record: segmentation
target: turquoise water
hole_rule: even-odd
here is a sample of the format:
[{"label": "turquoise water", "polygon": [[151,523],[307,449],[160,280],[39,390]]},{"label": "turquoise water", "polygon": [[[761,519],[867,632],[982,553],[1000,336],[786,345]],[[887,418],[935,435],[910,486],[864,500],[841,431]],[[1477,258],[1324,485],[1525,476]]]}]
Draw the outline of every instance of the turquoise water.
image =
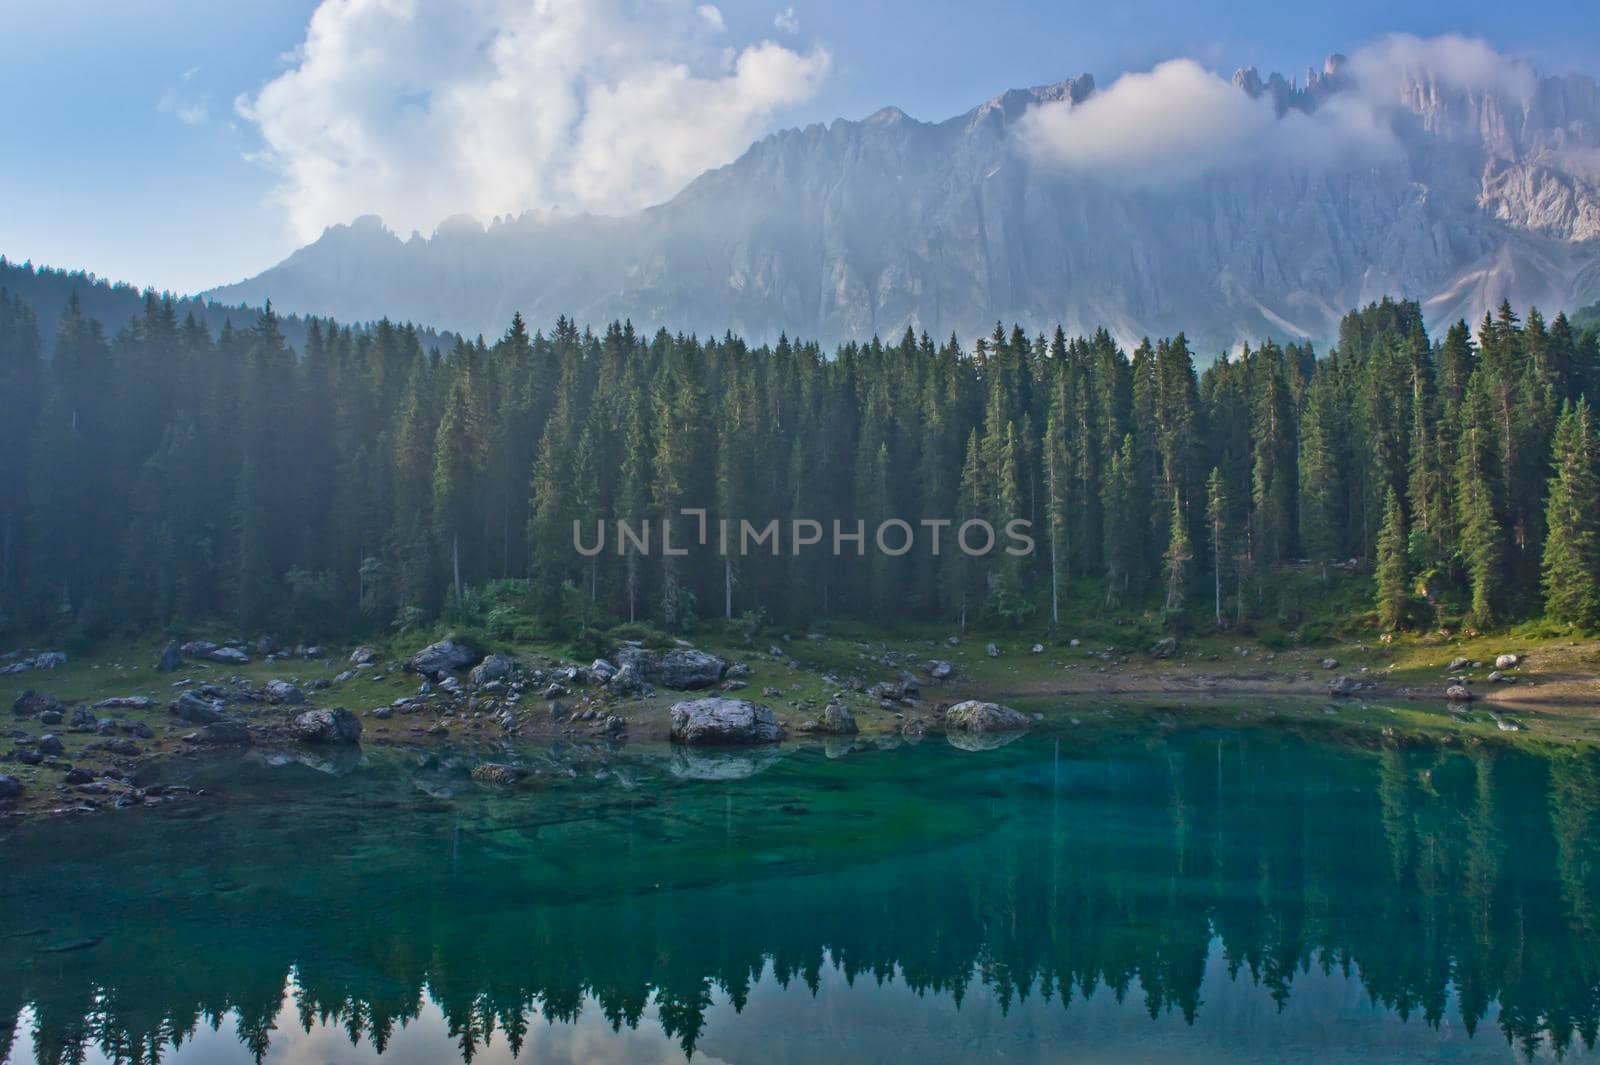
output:
[{"label": "turquoise water", "polygon": [[1036,736],[989,751],[960,751],[936,739],[894,749],[809,747],[726,759],[656,749],[498,752],[538,770],[534,786],[509,793],[470,781],[471,757],[382,749],[339,762],[256,756],[243,764],[198,762],[167,772],[211,789],[206,801],[18,828],[0,840],[0,1048],[13,1062],[614,1062],[1059,1061],[1590,1061],[1600,1014],[1600,758],[1417,746],[1364,749],[1258,732],[1194,731],[1123,737]]}]

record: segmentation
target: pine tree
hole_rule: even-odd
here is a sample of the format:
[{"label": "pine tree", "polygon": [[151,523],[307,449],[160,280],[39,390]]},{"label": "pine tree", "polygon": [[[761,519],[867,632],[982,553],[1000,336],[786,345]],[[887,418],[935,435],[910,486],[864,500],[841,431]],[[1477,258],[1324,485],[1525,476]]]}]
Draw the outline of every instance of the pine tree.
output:
[{"label": "pine tree", "polygon": [[1581,398],[1576,406],[1564,404],[1554,437],[1553,477],[1549,489],[1547,507],[1548,532],[1543,551],[1542,580],[1547,616],[1556,621],[1592,629],[1600,620],[1600,517],[1597,513],[1599,485],[1595,467],[1595,445],[1588,402]]},{"label": "pine tree", "polygon": [[1165,612],[1169,617],[1181,612],[1184,601],[1188,564],[1193,556],[1187,529],[1187,521],[1179,494],[1175,491],[1173,496],[1170,541],[1164,556],[1166,579]]},{"label": "pine tree", "polygon": [[1398,495],[1391,487],[1386,500],[1384,518],[1377,545],[1377,589],[1376,600],[1380,627],[1387,632],[1397,631],[1403,624],[1408,591],[1409,571],[1407,537],[1404,512]]},{"label": "pine tree", "polygon": [[1230,557],[1230,537],[1228,525],[1229,503],[1223,478],[1219,468],[1214,467],[1207,481],[1207,501],[1206,514],[1210,545],[1212,550],[1212,565],[1214,592],[1215,623],[1219,629],[1223,627],[1223,589],[1225,566],[1225,560]]}]

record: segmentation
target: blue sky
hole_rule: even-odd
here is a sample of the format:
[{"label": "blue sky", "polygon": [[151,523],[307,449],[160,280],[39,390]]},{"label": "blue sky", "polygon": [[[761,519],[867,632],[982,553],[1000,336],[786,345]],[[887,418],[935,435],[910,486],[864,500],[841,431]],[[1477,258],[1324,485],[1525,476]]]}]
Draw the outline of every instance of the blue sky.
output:
[{"label": "blue sky", "polygon": [[[567,21],[577,48],[618,54],[589,63],[560,42],[531,45],[543,28],[529,1],[477,0],[425,22],[410,36],[356,17],[355,10],[378,0],[329,0],[329,53],[315,68],[297,55],[317,0],[217,4],[195,0],[0,0],[0,192],[0,254],[186,291],[245,277],[279,260],[325,225],[375,208],[398,227],[428,230],[448,213],[538,208],[621,210],[664,195],[703,164],[720,162],[761,131],[898,105],[918,118],[942,119],[1002,90],[1088,71],[1105,87],[1117,74],[1183,55],[1225,74],[1242,63],[1296,74],[1331,50],[1351,51],[1385,33],[1468,34],[1551,72],[1600,72],[1600,27],[1592,0],[1284,3],[1077,2],[963,4],[943,0],[719,2],[711,12],[696,0],[588,0]],[[613,112],[585,126],[582,114],[535,138],[521,127],[561,113],[562,79],[614,89]],[[521,32],[496,74],[470,72],[485,36],[509,20]],[[324,166],[350,130],[371,152],[331,177]],[[372,44],[379,66],[430,71],[401,86],[361,65]],[[514,91],[514,103],[480,111],[472,95]],[[721,120],[672,126],[676,113],[702,117],[714,103]],[[636,173],[604,165],[608,153],[642,160]],[[566,73],[521,77],[522,48],[532,49],[527,67]]]}]

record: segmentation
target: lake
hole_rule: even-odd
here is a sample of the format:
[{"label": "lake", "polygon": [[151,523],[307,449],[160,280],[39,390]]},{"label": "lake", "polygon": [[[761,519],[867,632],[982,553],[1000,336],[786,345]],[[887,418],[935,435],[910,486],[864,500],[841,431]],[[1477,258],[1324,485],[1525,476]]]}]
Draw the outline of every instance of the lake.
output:
[{"label": "lake", "polygon": [[206,787],[204,800],[12,827],[0,840],[0,1046],[11,1062],[580,1062],[1099,1061],[1591,1061],[1600,1016],[1600,756],[1470,748],[1151,725],[1143,733],[1038,735],[988,750],[961,750],[939,738],[888,748],[869,742],[716,755],[657,747],[567,747],[494,753],[537,771],[532,786],[511,790],[474,783],[467,774],[484,753],[383,749],[332,759],[254,753],[242,762],[187,759],[165,769],[167,779]]}]

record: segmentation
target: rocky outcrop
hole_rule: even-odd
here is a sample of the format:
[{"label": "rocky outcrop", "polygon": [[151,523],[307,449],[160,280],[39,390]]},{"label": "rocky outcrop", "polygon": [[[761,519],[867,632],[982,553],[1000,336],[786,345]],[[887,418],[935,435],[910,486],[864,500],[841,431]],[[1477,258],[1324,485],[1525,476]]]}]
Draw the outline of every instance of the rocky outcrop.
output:
[{"label": "rocky outcrop", "polygon": [[359,742],[362,732],[362,724],[358,718],[342,707],[304,711],[293,720],[291,731],[295,738],[305,743],[335,745],[351,745]]},{"label": "rocky outcrop", "polygon": [[497,652],[488,656],[471,671],[469,679],[473,687],[480,687],[493,681],[509,679],[517,669],[516,660],[508,654]]},{"label": "rocky outcrop", "polygon": [[481,654],[467,642],[449,638],[427,646],[406,662],[406,669],[427,676],[435,676],[451,673],[470,667],[480,660]]},{"label": "rocky outcrop", "polygon": [[944,716],[944,724],[947,731],[981,733],[1022,731],[1031,727],[1032,720],[1017,710],[996,703],[973,700],[968,700],[949,707]]},{"label": "rocky outcrop", "polygon": [[618,663],[623,671],[632,666],[640,679],[647,683],[674,690],[694,690],[712,687],[720,681],[726,668],[724,660],[705,652],[690,648],[683,648],[653,653],[640,648],[628,647],[619,652]]},{"label": "rocky outcrop", "polygon": [[219,699],[207,698],[195,692],[183,692],[170,710],[181,720],[194,724],[207,725],[224,720],[226,716],[225,704]]},{"label": "rocky outcrop", "polygon": [[743,700],[726,698],[706,698],[676,703],[671,709],[671,739],[677,743],[702,746],[734,746],[778,743],[786,736],[770,708]]}]

